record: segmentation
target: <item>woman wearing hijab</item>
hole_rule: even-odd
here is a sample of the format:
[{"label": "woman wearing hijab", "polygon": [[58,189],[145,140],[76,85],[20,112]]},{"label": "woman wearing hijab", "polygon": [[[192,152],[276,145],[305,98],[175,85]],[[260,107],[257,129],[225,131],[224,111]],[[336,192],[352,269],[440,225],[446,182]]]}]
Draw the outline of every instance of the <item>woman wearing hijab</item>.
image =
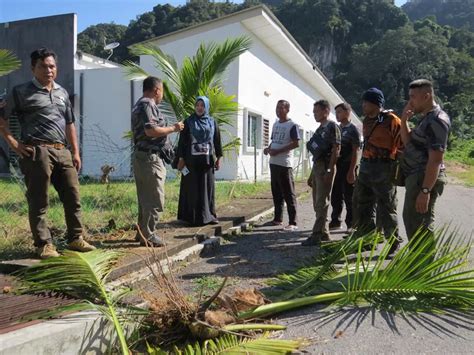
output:
[{"label": "woman wearing hijab", "polygon": [[222,147],[219,129],[215,121],[209,114],[209,99],[204,96],[198,96],[195,103],[195,112],[185,120],[183,130],[180,135],[177,154],[179,158],[178,169],[182,172],[178,210],[178,219],[188,222],[192,225],[199,226],[209,224],[217,224],[218,222],[215,210],[215,182],[214,171],[219,170],[222,156]]}]

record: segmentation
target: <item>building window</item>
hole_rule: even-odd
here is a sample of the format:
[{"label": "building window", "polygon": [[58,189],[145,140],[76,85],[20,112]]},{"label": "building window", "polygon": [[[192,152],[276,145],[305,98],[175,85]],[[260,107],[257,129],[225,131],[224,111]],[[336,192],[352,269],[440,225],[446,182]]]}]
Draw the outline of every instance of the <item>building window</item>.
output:
[{"label": "building window", "polygon": [[262,119],[259,115],[249,112],[248,111],[247,118],[247,131],[246,144],[247,148],[252,148],[256,147],[257,149],[261,149],[262,145]]}]

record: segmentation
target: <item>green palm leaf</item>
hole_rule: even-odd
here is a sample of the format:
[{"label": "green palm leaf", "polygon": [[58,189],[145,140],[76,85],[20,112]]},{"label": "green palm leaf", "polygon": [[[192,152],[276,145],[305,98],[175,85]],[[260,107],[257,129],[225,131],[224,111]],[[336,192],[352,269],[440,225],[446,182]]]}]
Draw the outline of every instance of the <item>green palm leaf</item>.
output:
[{"label": "green palm leaf", "polygon": [[379,255],[375,256],[375,245],[366,259],[363,254],[363,241],[360,239],[354,268],[346,267],[344,283],[339,275],[331,281],[325,281],[331,284],[333,292],[289,300],[262,306],[239,315],[239,319],[248,319],[265,316],[316,303],[334,303],[340,305],[356,304],[363,302],[391,311],[441,311],[447,308],[470,309],[474,306],[474,270],[470,269],[466,270],[468,263],[467,257],[471,247],[471,243],[466,243],[466,239],[444,229],[434,235],[424,232],[420,232],[406,245],[399,252],[392,260],[388,261],[388,254],[392,243],[387,243]]},{"label": "green palm leaf", "polygon": [[96,250],[86,253],[80,253],[72,251],[65,251],[63,256],[43,260],[39,263],[23,270],[16,275],[25,283],[21,291],[31,293],[49,291],[58,291],[89,302],[105,315],[112,323],[118,336],[123,354],[129,354],[128,347],[117,309],[117,302],[127,293],[120,289],[114,297],[106,288],[106,279],[121,254],[113,251]]},{"label": "green palm leaf", "polygon": [[[221,354],[253,354],[270,355],[289,354],[302,347],[308,344],[303,340],[292,340],[268,339],[269,334],[265,333],[262,337],[256,338],[243,337],[231,334],[227,334],[215,339],[207,340],[202,343],[197,342],[193,344],[189,344],[183,348],[174,347],[173,353],[179,355],[191,355],[204,354],[208,355]],[[162,354],[159,349],[154,350],[149,348],[148,350],[149,354]]]},{"label": "green palm leaf", "polygon": [[8,74],[13,71],[17,69],[21,66],[21,61],[16,58],[12,53],[12,52],[6,49],[0,49],[0,77]]}]

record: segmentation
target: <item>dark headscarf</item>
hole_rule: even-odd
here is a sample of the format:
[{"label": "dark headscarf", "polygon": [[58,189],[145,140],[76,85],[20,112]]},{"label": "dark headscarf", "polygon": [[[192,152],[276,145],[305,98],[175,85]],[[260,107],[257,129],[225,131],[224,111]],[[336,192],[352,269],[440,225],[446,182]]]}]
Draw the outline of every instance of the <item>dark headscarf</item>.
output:
[{"label": "dark headscarf", "polygon": [[209,112],[210,105],[209,100],[206,96],[197,96],[195,104],[199,101],[203,102],[205,107],[205,111],[203,115],[199,116],[195,113],[189,117],[189,125],[191,133],[198,143],[211,143],[214,135],[214,126],[212,117],[210,117]]}]

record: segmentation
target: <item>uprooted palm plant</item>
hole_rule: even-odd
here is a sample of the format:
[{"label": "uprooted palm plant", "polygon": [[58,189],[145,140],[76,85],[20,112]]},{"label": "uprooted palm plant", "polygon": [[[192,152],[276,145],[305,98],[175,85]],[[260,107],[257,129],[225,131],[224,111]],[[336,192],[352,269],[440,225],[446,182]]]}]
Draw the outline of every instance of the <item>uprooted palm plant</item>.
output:
[{"label": "uprooted palm plant", "polygon": [[[298,291],[297,295],[290,289],[291,296],[306,295],[306,297],[288,299],[283,292],[280,296],[284,301],[261,306],[249,311],[240,313],[238,319],[254,319],[317,303],[328,303],[340,306],[349,305],[367,304],[390,311],[418,312],[423,311],[441,311],[445,309],[471,309],[474,304],[474,270],[468,268],[468,255],[472,245],[464,238],[460,238],[455,231],[450,233],[445,229],[433,234],[421,231],[390,260],[389,253],[392,242],[386,243],[379,255],[375,255],[377,243],[375,239],[371,249],[366,256],[363,249],[364,242],[363,238],[341,242],[340,247],[332,254],[322,259],[324,261],[312,269],[308,267],[295,273],[296,277],[289,275],[280,278],[272,284],[288,290],[293,285]],[[347,262],[347,254],[357,245],[355,260],[352,264]],[[346,261],[345,267],[338,269],[336,263]]]},{"label": "uprooted palm plant", "polygon": [[[132,46],[131,53],[136,56],[147,55],[153,58],[155,68],[164,75],[164,99],[163,106],[165,113],[169,113],[178,120],[183,120],[194,112],[195,98],[200,95],[208,95],[210,102],[210,113],[216,120],[221,130],[232,138],[225,144],[224,149],[230,149],[239,145],[240,141],[232,135],[225,129],[226,124],[231,126],[238,110],[238,104],[234,100],[235,96],[226,94],[223,89],[224,74],[229,65],[238,57],[250,48],[251,40],[247,37],[243,36],[233,39],[229,39],[219,44],[212,42],[206,44],[201,43],[196,53],[192,58],[184,57],[180,68],[174,58],[164,53],[158,47],[148,44],[140,44]],[[127,61],[124,68],[129,79],[143,79],[150,74],[134,62]]]},{"label": "uprooted palm plant", "polygon": [[[255,290],[237,290],[233,296],[221,295],[228,278],[225,278],[218,290],[207,299],[203,300],[200,294],[197,300],[193,301],[183,293],[179,287],[171,269],[170,261],[167,257],[166,271],[153,249],[150,249],[153,257],[145,260],[151,274],[151,283],[154,287],[153,291],[142,292],[143,297],[149,304],[149,315],[143,320],[142,328],[146,334],[147,343],[167,348],[174,354],[197,354],[204,353],[209,354],[220,353],[253,352],[261,354],[285,354],[306,345],[303,340],[286,341],[268,338],[268,332],[258,337],[258,332],[264,331],[283,330],[284,326],[269,324],[251,324],[236,320],[239,312],[254,308],[266,302],[262,294]],[[160,349],[150,346],[149,351],[157,354],[162,353]],[[182,344],[187,344],[181,349]]]}]

